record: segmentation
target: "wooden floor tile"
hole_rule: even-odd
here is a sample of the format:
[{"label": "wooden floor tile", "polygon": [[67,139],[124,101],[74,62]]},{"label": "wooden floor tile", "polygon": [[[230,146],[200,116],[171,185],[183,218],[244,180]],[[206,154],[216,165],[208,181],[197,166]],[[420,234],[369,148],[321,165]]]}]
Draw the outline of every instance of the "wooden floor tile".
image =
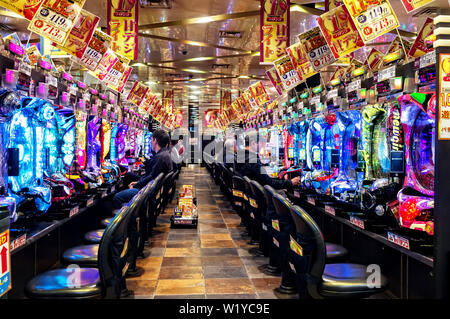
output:
[{"label": "wooden floor tile", "polygon": [[126,280],[126,284],[128,289],[133,291],[135,296],[153,296],[156,288],[157,280],[144,280],[139,277],[139,278],[132,279],[128,279]]},{"label": "wooden floor tile", "polygon": [[230,234],[200,234],[200,237],[201,241],[214,240],[232,240]]},{"label": "wooden floor tile", "polygon": [[225,267],[209,266],[205,266],[204,269],[204,278],[208,279],[213,278],[248,278],[248,276],[245,267]]},{"label": "wooden floor tile", "polygon": [[188,240],[184,241],[168,241],[166,247],[167,248],[199,248],[201,247],[201,243],[200,240]]},{"label": "wooden floor tile", "polygon": [[206,294],[254,294],[255,292],[253,285],[249,279],[241,278],[235,279],[205,279],[206,287]]},{"label": "wooden floor tile", "polygon": [[201,256],[201,252],[200,248],[166,248],[165,252],[164,257],[192,257]]},{"label": "wooden floor tile", "polygon": [[191,267],[165,267],[161,268],[159,279],[203,279],[203,268],[200,266],[193,266]]},{"label": "wooden floor tile", "polygon": [[159,280],[156,289],[155,295],[175,295],[204,294],[205,292],[204,279],[183,279],[181,280],[173,279],[171,280]]},{"label": "wooden floor tile", "polygon": [[204,266],[219,266],[228,267],[226,266],[233,267],[239,267],[244,265],[239,257],[225,256],[211,256],[209,257],[202,257],[202,261]]},{"label": "wooden floor tile", "polygon": [[276,288],[280,287],[281,282],[281,278],[252,278],[251,280],[257,292],[258,293],[262,293],[271,292]]},{"label": "wooden floor tile", "polygon": [[201,248],[235,248],[234,242],[231,240],[202,240],[201,243]]},{"label": "wooden floor tile", "polygon": [[203,262],[202,258],[200,257],[165,257],[162,261],[162,267],[184,266],[202,266]]},{"label": "wooden floor tile", "polygon": [[139,259],[136,261],[136,265],[142,268],[149,268],[160,267],[162,263],[163,258],[161,257],[148,257],[144,259]]}]

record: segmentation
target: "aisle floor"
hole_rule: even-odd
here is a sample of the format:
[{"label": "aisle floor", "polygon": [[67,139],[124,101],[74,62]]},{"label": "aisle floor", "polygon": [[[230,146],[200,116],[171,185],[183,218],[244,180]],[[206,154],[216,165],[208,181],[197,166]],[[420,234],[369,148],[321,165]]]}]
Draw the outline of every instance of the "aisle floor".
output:
[{"label": "aisle floor", "polygon": [[127,279],[128,288],[134,291],[134,298],[156,298],[227,299],[235,298],[240,299],[244,298],[253,299],[276,299],[273,289],[280,286],[281,278],[265,275],[257,267],[268,263],[268,258],[255,256],[249,253],[249,249],[256,247],[248,244],[249,238],[242,235],[244,228],[240,226],[240,218],[216,185],[205,168],[197,166],[188,166],[183,169],[177,182],[178,187],[184,184],[194,184],[196,189],[199,214],[199,224],[197,229],[170,229],[170,217],[173,213],[176,198],[166,209],[165,213],[158,217],[157,226],[151,240],[151,246],[146,248],[146,252],[151,256],[138,261],[138,266],[144,269],[144,274],[137,278]]}]

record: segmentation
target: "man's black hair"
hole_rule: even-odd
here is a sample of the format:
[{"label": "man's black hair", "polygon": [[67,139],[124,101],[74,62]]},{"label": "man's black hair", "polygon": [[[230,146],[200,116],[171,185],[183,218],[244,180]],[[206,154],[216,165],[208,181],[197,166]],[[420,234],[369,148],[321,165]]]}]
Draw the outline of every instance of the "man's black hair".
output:
[{"label": "man's black hair", "polygon": [[170,139],[168,134],[165,130],[161,129],[158,129],[154,131],[152,136],[155,140],[156,139],[158,145],[162,148],[167,147],[168,144]]},{"label": "man's black hair", "polygon": [[256,131],[253,131],[245,133],[245,147],[249,147],[251,141],[256,141],[254,142],[258,143],[259,136],[257,132]]}]

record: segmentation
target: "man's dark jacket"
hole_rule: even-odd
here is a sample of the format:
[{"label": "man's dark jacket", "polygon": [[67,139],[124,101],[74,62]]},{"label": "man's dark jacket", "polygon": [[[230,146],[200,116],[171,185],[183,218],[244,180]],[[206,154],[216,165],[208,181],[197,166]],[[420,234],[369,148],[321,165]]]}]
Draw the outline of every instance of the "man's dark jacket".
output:
[{"label": "man's dark jacket", "polygon": [[164,173],[164,175],[170,173],[173,169],[172,161],[169,150],[166,148],[161,148],[153,157],[150,164],[151,168],[150,173],[140,179],[139,182],[134,185],[134,188],[140,189],[144,187],[151,181],[155,179],[160,173]]}]

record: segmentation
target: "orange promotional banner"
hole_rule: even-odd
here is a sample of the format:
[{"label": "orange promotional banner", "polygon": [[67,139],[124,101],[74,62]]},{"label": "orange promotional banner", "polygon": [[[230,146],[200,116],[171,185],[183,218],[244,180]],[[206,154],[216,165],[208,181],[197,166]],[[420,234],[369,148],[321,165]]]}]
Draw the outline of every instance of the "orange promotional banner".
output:
[{"label": "orange promotional banner", "polygon": [[28,26],[28,30],[49,39],[59,45],[63,45],[76,22],[83,6],[86,0],[45,0],[41,5],[33,17]]},{"label": "orange promotional banner", "polygon": [[383,56],[384,56],[381,52],[376,49],[373,48],[367,57],[366,61],[365,61],[364,65],[368,65],[369,67],[372,71],[376,71],[381,67],[383,60]]},{"label": "orange promotional banner", "polygon": [[248,89],[244,91],[243,96],[244,99],[249,106],[250,104],[251,109],[256,109],[258,108],[258,104],[257,106],[256,102],[249,89]]},{"label": "orange promotional banner", "polygon": [[283,82],[284,87],[286,90],[290,90],[302,82],[301,81],[296,70],[295,71],[294,66],[290,59],[288,55],[285,55],[285,56],[278,60],[274,62],[275,68],[279,76]]},{"label": "orange promotional banner", "polygon": [[160,100],[156,98],[153,102],[153,104],[151,108],[150,109],[150,115],[154,118],[155,118],[157,114],[161,111],[162,105],[161,101]]},{"label": "orange promotional banner", "polygon": [[[127,65],[124,68],[123,74],[122,75],[118,82],[118,85],[116,86],[109,83],[107,83],[107,86],[116,91],[120,93],[122,92],[130,76],[133,69],[131,66]],[[115,65],[114,68],[116,67]]]},{"label": "orange promotional banner", "polygon": [[71,57],[72,60],[77,63],[91,71],[95,71],[103,57],[106,54],[111,42],[112,38],[105,33],[99,30],[95,30],[94,34],[89,42],[88,46],[83,55],[81,59],[75,57]]},{"label": "orange promotional banner", "polygon": [[289,46],[290,40],[290,0],[260,0],[260,64],[270,64],[281,57],[285,54],[285,49]]},{"label": "orange promotional banner", "polygon": [[283,84],[281,79],[276,71],[275,67],[274,67],[265,72],[280,97],[283,94],[284,88]]},{"label": "orange promotional banner", "polygon": [[140,82],[136,81],[133,87],[130,91],[127,98],[128,101],[138,106],[140,106],[144,99],[149,89],[148,87],[144,85]]},{"label": "orange promotional banner", "polygon": [[435,0],[401,0],[402,3],[407,13],[409,13],[430,3],[434,1]]},{"label": "orange promotional banner", "polygon": [[99,17],[85,10],[81,10],[81,12],[74,26],[69,34],[65,43],[61,46],[53,43],[53,45],[66,52],[78,58],[82,58],[94,33],[94,32],[98,25],[99,21]]},{"label": "orange promotional banner", "polygon": [[388,0],[343,0],[364,42],[366,43],[375,39],[378,37],[399,27],[399,22]]},{"label": "orange promotional banner", "polygon": [[300,81],[304,81],[308,78],[316,74],[317,73],[313,68],[309,60],[306,55],[300,42],[299,42],[286,49],[286,51],[299,77]]},{"label": "orange promotional banner", "polygon": [[432,45],[428,46],[425,39],[434,33],[434,29],[435,27],[432,18],[427,18],[427,19],[421,29],[417,36],[415,41],[412,46],[409,52],[408,51],[409,56],[415,57],[416,58],[421,56],[432,51],[433,51],[433,49]]},{"label": "orange promotional banner", "polygon": [[172,114],[174,109],[174,90],[163,90],[162,97],[163,108],[167,113]]},{"label": "orange promotional banner", "polygon": [[156,99],[156,95],[150,92],[150,90],[148,90],[145,96],[143,101],[139,107],[139,112],[142,114],[150,114],[150,112]]},{"label": "orange promotional banner", "polygon": [[220,112],[222,112],[225,110],[230,106],[231,106],[232,98],[231,92],[226,90],[220,90]]},{"label": "orange promotional banner", "polygon": [[103,81],[113,67],[119,60],[118,56],[116,54],[112,49],[108,48],[106,52],[95,70],[96,71],[89,71],[90,74],[99,79]]},{"label": "orange promotional banner", "polygon": [[126,57],[131,60],[138,60],[138,15],[139,1],[135,0],[108,0],[107,25],[107,32],[113,37],[112,49],[116,52]]},{"label": "orange promotional banner", "polygon": [[110,70],[106,76],[105,75],[104,81],[108,87],[114,88],[118,88],[120,81],[127,70],[130,61],[129,59],[118,54],[117,55],[116,53],[118,60]]},{"label": "orange promotional banner", "polygon": [[330,47],[335,58],[337,59],[353,52],[364,46],[364,43],[352,19],[345,6],[339,6],[323,14],[317,18],[317,21],[327,42]]},{"label": "orange promotional banner", "polygon": [[241,109],[242,109],[243,114],[250,112],[251,108],[249,104],[246,101],[243,96],[242,94],[241,96],[236,99],[236,101]]},{"label": "orange promotional banner", "polygon": [[315,71],[319,71],[326,66],[335,62],[336,60],[328,44],[319,27],[316,27],[308,31],[299,35],[298,37],[303,49],[312,65],[312,66]]},{"label": "orange promotional banner", "polygon": [[270,101],[270,98],[267,93],[263,83],[264,82],[260,81],[250,86],[250,88],[249,89],[255,101],[258,106],[262,106],[266,103]]},{"label": "orange promotional banner", "polygon": [[339,6],[344,4],[343,0],[325,0],[325,11],[329,11]]},{"label": "orange promotional banner", "polygon": [[412,46],[412,43],[404,39],[400,39],[397,35],[391,44],[385,55],[387,55],[401,50],[403,53],[402,43],[405,48],[406,54],[409,52]]},{"label": "orange promotional banner", "polygon": [[215,109],[209,109],[205,111],[205,115],[204,122],[206,127],[208,128],[212,128],[214,125],[215,121],[219,120],[218,119],[218,116],[219,110]]},{"label": "orange promotional banner", "polygon": [[32,20],[37,11],[44,0],[11,0],[7,1],[3,0],[0,0],[0,6],[1,6],[14,12],[24,17],[28,20]]}]

